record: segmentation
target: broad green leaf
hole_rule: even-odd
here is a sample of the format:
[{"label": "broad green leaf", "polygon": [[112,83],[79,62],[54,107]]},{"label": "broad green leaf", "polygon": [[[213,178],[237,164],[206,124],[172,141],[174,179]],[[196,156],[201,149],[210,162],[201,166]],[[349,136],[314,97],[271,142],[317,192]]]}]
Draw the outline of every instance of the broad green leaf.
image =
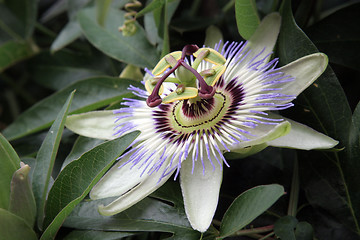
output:
[{"label": "broad green leaf", "polygon": [[26,223],[23,219],[4,209],[0,209],[0,240],[25,240],[23,239],[30,240],[36,240],[38,239],[35,233]]},{"label": "broad green leaf", "polygon": [[34,45],[25,42],[9,41],[0,46],[0,72],[2,72],[7,68],[21,61],[34,55],[39,51],[37,47]]},{"label": "broad green leaf", "polygon": [[0,5],[0,29],[4,31],[7,35],[12,37],[12,39],[19,41],[23,40],[24,34],[24,26],[21,22],[11,11],[5,4],[1,2]]},{"label": "broad green leaf", "polygon": [[274,231],[277,237],[281,239],[282,240],[313,240],[313,229],[312,227],[309,223],[305,222],[298,222],[298,221],[295,217],[291,216],[286,216],[277,220],[274,225]]},{"label": "broad green leaf", "polygon": [[69,96],[57,116],[42,144],[40,148],[36,157],[36,163],[33,170],[32,182],[32,186],[36,202],[37,212],[37,224],[39,229],[41,229],[42,224],[44,216],[44,210],[51,176],[55,160],[62,135],[67,115],[69,111],[75,90]]},{"label": "broad green leaf", "polygon": [[0,135],[0,193],[1,191],[0,198],[0,208],[7,209],[9,208],[10,189],[10,185],[12,178],[13,174],[16,170],[20,168],[20,160],[17,154],[10,144],[1,133]]},{"label": "broad green leaf", "polygon": [[140,87],[141,84],[131,80],[108,77],[98,77],[83,80],[75,83],[58,92],[57,92],[34,105],[17,118],[9,127],[5,129],[3,133],[7,138],[12,140],[41,130],[49,127],[62,107],[62,104],[73,90],[76,89],[76,93],[71,107],[69,113],[80,113],[96,109],[107,105],[113,102],[132,95],[128,89],[127,89],[130,84],[134,86]]},{"label": "broad green leaf", "polygon": [[63,239],[66,240],[116,240],[123,239],[123,238],[135,235],[134,233],[120,232],[100,231],[96,231],[88,230],[90,231],[84,230],[75,230],[71,232]]},{"label": "broad green leaf", "polygon": [[271,185],[266,185],[260,186],[250,189],[243,193],[235,199],[224,215],[220,228],[220,237],[224,238],[243,228],[264,212],[274,204],[284,193],[284,189],[281,185],[273,184]]},{"label": "broad green leaf", "polygon": [[75,142],[73,146],[71,151],[64,161],[62,167],[62,169],[67,165],[73,161],[79,158],[86,152],[92,149],[98,145],[104,142],[104,140],[92,138],[82,137],[84,136],[79,136]]},{"label": "broad green leaf", "polygon": [[306,29],[306,32],[319,50],[325,52],[329,57],[330,62],[334,63],[357,70],[360,68],[360,60],[357,53],[360,53],[360,30],[359,26],[360,22],[360,18],[354,18],[360,10],[360,2],[346,7],[339,10]]},{"label": "broad green leaf", "polygon": [[152,1],[144,8],[139,12],[137,13],[136,17],[140,17],[159,8],[163,7],[167,0],[154,0]]},{"label": "broad green leaf", "polygon": [[29,175],[30,169],[29,165],[22,164],[22,167],[15,172],[12,179],[11,186],[11,190],[9,210],[11,212],[22,218],[30,227],[34,227],[36,216],[36,205],[33,193],[31,187],[29,179]]},{"label": "broad green leaf", "polygon": [[[318,115],[318,126],[322,132],[345,144],[347,141],[347,135],[350,124],[351,112],[347,102],[346,97],[335,75],[329,66],[322,75],[315,81],[315,85],[308,87],[300,96],[302,97],[300,104],[306,106],[312,115]],[[280,64],[284,65],[299,58],[312,53],[318,52],[318,50],[307,36],[299,29],[294,21],[291,10],[290,1],[284,1],[282,8],[282,23],[279,38],[279,50]],[[302,119],[307,119],[310,117],[306,116]]]},{"label": "broad green leaf", "polygon": [[60,50],[70,44],[81,36],[82,33],[81,28],[78,22],[76,21],[69,21],[57,36],[50,48],[51,52],[53,53],[59,50]]},{"label": "broad green leaf", "polygon": [[24,31],[23,36],[25,39],[29,39],[32,35],[35,26],[37,14],[37,9],[38,1],[36,0],[5,0],[5,3],[7,6],[20,21],[24,26]]},{"label": "broad green leaf", "polygon": [[67,1],[55,1],[51,6],[47,8],[45,12],[41,15],[40,22],[42,23],[46,23],[51,20],[66,12],[67,8],[68,9],[67,5]]},{"label": "broad green leaf", "polygon": [[245,40],[248,40],[252,35],[255,31],[260,23],[260,19],[258,15],[256,4],[255,0],[235,0],[235,11],[236,21],[239,33]]},{"label": "broad green leaf", "polygon": [[346,150],[346,154],[342,155],[343,159],[343,165],[345,176],[344,176],[348,183],[348,189],[351,199],[353,203],[354,214],[360,223],[360,187],[358,183],[360,182],[360,176],[358,173],[358,169],[360,169],[360,109],[360,101],[353,113],[352,120],[352,125],[350,129],[349,136],[349,144]]},{"label": "broad green leaf", "polygon": [[33,70],[33,76],[36,82],[44,86],[54,90],[59,90],[64,88],[78,81],[88,78],[105,75],[104,73],[92,69],[63,66],[47,65],[42,65],[38,64],[40,65],[35,66]]},{"label": "broad green leaf", "polygon": [[[152,44],[156,46],[156,44],[161,51],[162,47],[163,38],[163,34],[159,34],[164,32],[163,31],[159,29],[160,25],[160,21],[161,21],[165,18],[162,18],[162,8],[159,8],[145,14],[144,19],[144,25],[147,37]],[[166,19],[167,25],[165,26],[168,26],[180,2],[180,0],[174,0],[172,1],[171,1],[166,4],[167,8],[167,21]],[[151,0],[148,0],[147,3],[151,2]]]},{"label": "broad green leaf", "polygon": [[91,189],[100,179],[116,160],[127,148],[135,139],[139,134],[139,132],[133,132],[115,140],[106,142],[94,148],[80,157],[79,159],[68,164],[61,172],[55,181],[49,193],[46,206],[46,216],[44,222],[46,229],[40,239],[53,239],[65,219],[79,202],[84,199]]},{"label": "broad green leaf", "polygon": [[294,231],[297,224],[298,224],[298,220],[295,217],[291,216],[285,216],[276,221],[276,222],[274,225],[274,231],[276,235],[276,236],[283,240],[296,240],[295,233]]},{"label": "broad green leaf", "polygon": [[[354,231],[360,233],[360,229],[354,208],[358,208],[358,191],[349,191],[350,186],[353,189],[359,188],[358,182],[353,179],[348,178],[345,176],[355,176],[357,173],[356,167],[348,165],[345,152],[325,154],[312,153],[310,157],[306,152],[301,152],[299,156],[299,163],[301,171],[301,179],[304,179],[303,186],[308,200],[313,207],[326,210],[338,219],[343,224]],[[329,66],[316,82],[306,90],[294,101],[296,117],[292,119],[302,119],[303,123],[339,141],[339,147],[343,146],[348,147],[350,126],[351,124],[351,112],[345,95],[335,75]],[[284,1],[281,9],[283,22],[280,33],[278,47],[280,60],[280,64],[283,65],[310,53],[318,52],[316,48],[313,44],[296,24],[292,15],[290,1]]]},{"label": "broad green leaf", "polygon": [[108,205],[114,198],[100,200],[81,202],[68,217],[64,222],[64,226],[74,228],[76,229],[104,231],[149,231],[168,232],[174,234],[173,239],[183,239],[192,240],[199,239],[200,233],[192,229],[186,217],[184,210],[154,199],[150,198],[146,198],[132,207],[120,213],[113,216],[103,216],[98,213],[98,205]]},{"label": "broad green leaf", "polygon": [[296,240],[313,240],[314,236],[314,231],[312,226],[307,222],[299,222],[296,226],[295,232]]},{"label": "broad green leaf", "polygon": [[78,20],[85,35],[90,42],[97,48],[109,56],[117,60],[144,68],[144,67],[151,68],[157,63],[158,57],[155,49],[146,39],[144,30],[137,24],[138,31],[132,36],[123,36],[121,32],[119,32],[118,28],[123,25],[124,19],[124,12],[113,9],[110,9],[103,29],[97,22],[94,13],[94,9],[84,9],[79,12],[78,16]]},{"label": "broad green leaf", "polygon": [[[67,1],[68,13],[69,19],[75,19],[77,16],[78,12],[85,8],[85,7],[89,6],[91,2],[94,2],[91,0],[77,0],[75,1]],[[95,15],[95,12],[94,13]]]}]

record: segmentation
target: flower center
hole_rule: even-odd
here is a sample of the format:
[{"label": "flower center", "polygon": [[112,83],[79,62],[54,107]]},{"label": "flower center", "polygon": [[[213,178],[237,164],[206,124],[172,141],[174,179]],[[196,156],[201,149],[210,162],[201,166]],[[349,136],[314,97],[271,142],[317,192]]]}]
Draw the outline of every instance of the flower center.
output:
[{"label": "flower center", "polygon": [[[226,60],[222,55],[213,49],[209,48],[199,48],[195,45],[186,45],[181,52],[174,52],[167,55],[162,59],[161,59],[152,72],[154,76],[153,78],[146,81],[145,86],[148,92],[151,93],[146,102],[149,107],[154,107],[159,105],[162,103],[168,103],[181,100],[197,98],[204,99],[211,99],[215,93],[213,86],[227,68],[225,66]],[[163,82],[172,82],[177,85],[177,89],[163,98],[158,95],[161,90]],[[211,63],[213,67],[199,73],[196,69],[203,60]],[[190,66],[185,59],[186,56],[192,56],[196,58]],[[169,77],[173,72],[176,77]]]},{"label": "flower center", "polygon": [[226,112],[230,104],[228,97],[223,93],[219,92],[215,92],[214,96],[210,99],[203,99],[197,102],[191,103],[187,100],[181,101],[175,103],[172,109],[170,120],[172,126],[176,131],[184,133],[189,133],[195,130],[209,129],[218,123],[222,119]]}]

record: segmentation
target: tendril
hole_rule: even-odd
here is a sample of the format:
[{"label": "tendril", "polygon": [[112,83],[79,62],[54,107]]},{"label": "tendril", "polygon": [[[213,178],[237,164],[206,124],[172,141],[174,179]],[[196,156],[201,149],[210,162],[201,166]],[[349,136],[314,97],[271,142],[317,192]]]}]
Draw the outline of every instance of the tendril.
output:
[{"label": "tendril", "polygon": [[137,30],[136,21],[136,17],[137,11],[134,10],[134,8],[138,8],[142,6],[142,3],[136,0],[132,0],[132,1],[126,4],[125,5],[124,7],[127,12],[124,16],[125,20],[123,25],[118,29],[121,33],[122,31],[123,36],[131,36],[135,34]]}]

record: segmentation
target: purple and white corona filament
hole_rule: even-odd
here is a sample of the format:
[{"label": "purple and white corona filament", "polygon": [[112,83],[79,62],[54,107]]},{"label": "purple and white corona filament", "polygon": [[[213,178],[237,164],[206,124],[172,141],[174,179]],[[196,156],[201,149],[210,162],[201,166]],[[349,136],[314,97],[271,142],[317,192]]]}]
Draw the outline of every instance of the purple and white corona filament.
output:
[{"label": "purple and white corona filament", "polygon": [[[258,59],[258,57],[262,52],[255,55],[246,47],[246,43],[226,42],[222,48],[221,55],[224,59],[223,65],[224,69],[222,74],[212,82],[213,96],[209,98],[203,98],[197,95],[184,95],[176,93],[177,85],[202,87],[194,81],[198,80],[190,71],[182,69],[182,72],[173,71],[169,77],[173,83],[166,83],[164,87],[166,93],[162,94],[164,98],[170,94],[174,95],[175,100],[150,107],[146,100],[155,92],[149,92],[133,87],[129,88],[142,99],[126,99],[123,105],[128,106],[115,111],[117,115],[115,135],[121,135],[134,130],[140,130],[141,134],[137,142],[127,154],[127,160],[122,166],[128,164],[135,168],[141,170],[141,174],[151,174],[166,165],[161,177],[165,177],[176,169],[175,179],[180,171],[182,160],[192,161],[194,167],[196,161],[201,161],[205,175],[204,161],[209,161],[215,170],[215,163],[222,167],[222,162],[228,165],[223,155],[223,151],[228,151],[238,144],[249,141],[258,137],[256,130],[260,125],[275,125],[284,120],[268,117],[267,111],[285,109],[292,106],[291,101],[296,97],[282,93],[282,84],[293,81],[294,77],[276,69],[277,59],[267,62],[268,55]],[[205,56],[195,70],[200,74],[204,72],[210,72],[218,64],[208,61]],[[208,56],[219,50],[219,46],[213,49],[203,48],[192,52],[208,51]],[[189,60],[183,60],[187,66],[194,65],[196,59],[191,54]],[[152,79],[157,76],[147,70]],[[206,76],[217,75],[215,70]],[[169,67],[162,75],[171,70]],[[159,79],[157,84],[162,84]]]}]

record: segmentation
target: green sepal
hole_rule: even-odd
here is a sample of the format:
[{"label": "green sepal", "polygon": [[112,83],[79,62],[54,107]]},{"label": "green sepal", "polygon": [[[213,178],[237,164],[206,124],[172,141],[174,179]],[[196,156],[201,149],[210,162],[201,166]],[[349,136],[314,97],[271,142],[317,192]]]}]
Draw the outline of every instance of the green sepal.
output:
[{"label": "green sepal", "polygon": [[184,91],[180,94],[173,92],[168,95],[162,99],[163,104],[164,103],[168,103],[180,100],[194,98],[198,95],[198,88],[186,87]]},{"label": "green sepal", "polygon": [[215,74],[213,75],[204,77],[204,79],[208,85],[212,86],[216,85],[215,84],[219,79],[225,71],[226,70],[226,66],[222,65],[218,65],[214,67],[213,68],[211,68],[215,70]]},{"label": "green sepal", "polygon": [[193,54],[195,57],[199,57],[198,56],[201,52],[205,50],[205,49],[210,51],[208,55],[204,58],[204,60],[214,64],[217,65],[222,65],[226,63],[226,59],[218,52],[215,50],[211,48],[201,48]]},{"label": "green sepal", "polygon": [[162,73],[172,65],[165,59],[169,56],[170,56],[176,59],[176,61],[180,59],[182,54],[182,52],[180,51],[176,51],[171,53],[170,53],[166,55],[166,56],[162,58],[154,68],[152,72],[152,74],[156,76],[161,74]]},{"label": "green sepal", "polygon": [[226,159],[230,160],[241,159],[242,159],[257,153],[265,149],[268,145],[267,143],[263,143],[261,144],[255,145],[246,147],[238,150],[235,152],[226,152],[225,155]]}]

